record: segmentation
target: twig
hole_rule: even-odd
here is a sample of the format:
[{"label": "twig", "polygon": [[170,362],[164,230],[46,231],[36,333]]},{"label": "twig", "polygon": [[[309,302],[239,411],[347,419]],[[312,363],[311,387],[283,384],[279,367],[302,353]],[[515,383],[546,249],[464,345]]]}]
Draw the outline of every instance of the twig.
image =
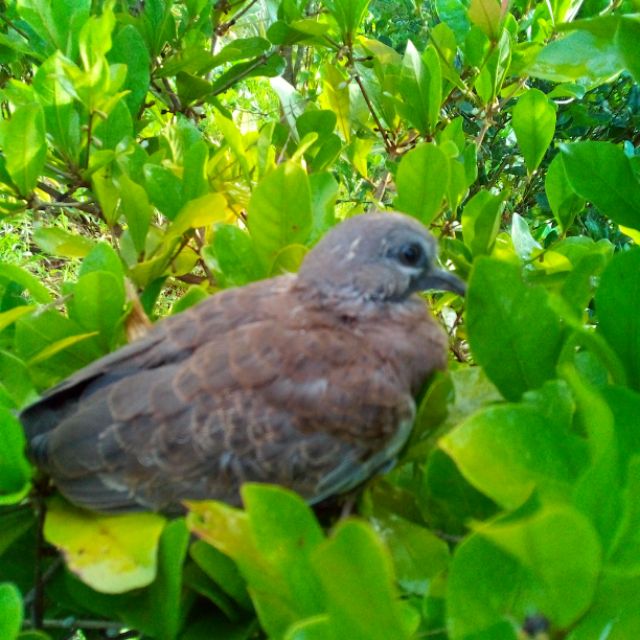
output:
[{"label": "twig", "polygon": [[354,78],[359,87],[361,92],[378,130],[379,130],[384,142],[385,148],[390,155],[395,155],[395,146],[392,142],[376,113],[372,103],[366,91],[363,83],[358,73],[354,74]]},{"label": "twig", "polygon": [[239,81],[246,77],[257,68],[266,64],[273,53],[261,55],[253,64],[249,66],[241,73],[228,81],[219,88],[211,92],[210,96],[216,96],[225,92]]},{"label": "twig", "polygon": [[[50,579],[52,578],[62,565],[63,561],[61,557],[57,557],[42,574],[41,580],[43,584],[47,584]],[[24,606],[27,607],[34,603],[36,595],[36,588],[35,586],[24,596]]]},{"label": "twig", "polygon": [[34,572],[34,577],[33,600],[31,614],[32,625],[35,629],[39,629],[43,628],[44,611],[44,586],[45,582],[42,564],[45,543],[44,536],[44,526],[46,511],[45,501],[39,491],[36,491],[35,500],[37,521],[36,528],[36,556]]},{"label": "twig", "polygon": [[[108,631],[118,631],[127,626],[121,622],[103,620],[81,619],[77,619],[70,617],[62,620],[54,619],[43,619],[41,626],[36,628],[63,629],[86,629]],[[23,625],[27,628],[34,628],[32,623],[27,622]],[[139,636],[139,631],[135,633]]]}]

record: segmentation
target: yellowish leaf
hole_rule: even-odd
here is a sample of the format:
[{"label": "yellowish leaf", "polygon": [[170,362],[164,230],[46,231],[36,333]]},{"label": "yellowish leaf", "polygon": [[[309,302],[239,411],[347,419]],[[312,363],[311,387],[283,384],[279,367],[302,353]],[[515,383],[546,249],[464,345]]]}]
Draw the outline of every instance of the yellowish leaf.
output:
[{"label": "yellowish leaf", "polygon": [[68,566],[81,580],[97,591],[105,593],[120,593],[145,586],[151,583],[156,575],[158,542],[166,521],[163,516],[152,513],[139,513],[119,515],[103,515],[80,509],[59,498],[54,498],[48,504],[44,530],[46,540],[61,550]]},{"label": "yellowish leaf", "polygon": [[177,215],[167,233],[166,238],[173,238],[181,235],[190,228],[206,227],[217,222],[224,222],[227,218],[227,203],[225,197],[219,193],[209,193],[198,198],[191,200],[184,205]]}]

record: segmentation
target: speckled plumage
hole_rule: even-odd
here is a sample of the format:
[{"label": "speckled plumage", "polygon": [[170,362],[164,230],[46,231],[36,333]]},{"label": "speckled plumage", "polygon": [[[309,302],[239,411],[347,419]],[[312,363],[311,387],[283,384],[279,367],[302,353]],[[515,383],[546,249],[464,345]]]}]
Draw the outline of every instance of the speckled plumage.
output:
[{"label": "speckled plumage", "polygon": [[[54,388],[21,414],[34,459],[69,500],[86,508],[107,512],[139,510],[179,511],[183,499],[217,499],[238,505],[240,484],[245,481],[269,482],[291,487],[312,503],[355,487],[394,458],[406,440],[415,410],[413,397],[432,372],[446,367],[446,337],[415,292],[423,288],[461,289],[454,277],[434,267],[434,241],[423,226],[401,214],[368,214],[338,225],[308,254],[298,275],[287,275],[220,292],[183,313],[159,322],[141,339],[93,363]],[[405,265],[402,253],[411,242],[422,246],[427,258],[419,268]]]}]

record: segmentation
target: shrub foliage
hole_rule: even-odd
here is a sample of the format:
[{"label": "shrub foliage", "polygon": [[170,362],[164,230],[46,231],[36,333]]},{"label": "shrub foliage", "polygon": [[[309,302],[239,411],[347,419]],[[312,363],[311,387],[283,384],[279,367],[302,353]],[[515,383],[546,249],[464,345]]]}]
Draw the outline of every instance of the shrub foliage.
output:
[{"label": "shrub foliage", "polygon": [[[640,630],[640,249],[640,89],[640,25],[637,2],[442,0],[428,3],[384,0],[6,0],[0,3],[0,506],[0,637],[7,639],[134,637],[172,639],[400,640],[414,638],[515,640],[544,632],[555,638],[629,640]],[[306,251],[336,220],[374,208],[402,210],[427,224],[440,239],[441,259],[469,282],[468,298],[429,296],[451,337],[451,373],[435,378],[421,397],[413,438],[394,471],[370,483],[359,501],[358,514],[325,531],[301,499],[276,487],[247,485],[243,511],[215,503],[193,504],[187,517],[168,522],[157,514],[105,518],[79,511],[53,496],[42,524],[31,502],[33,474],[15,412],[46,388],[144,330],[148,318],[179,312],[217,290],[296,269]]]}]

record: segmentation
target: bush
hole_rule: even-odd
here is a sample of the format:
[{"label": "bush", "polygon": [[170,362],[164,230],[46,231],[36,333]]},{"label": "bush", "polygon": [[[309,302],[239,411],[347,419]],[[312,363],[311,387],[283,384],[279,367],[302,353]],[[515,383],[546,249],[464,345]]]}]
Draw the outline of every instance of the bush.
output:
[{"label": "bush", "polygon": [[[632,2],[499,3],[495,0],[439,0],[433,3],[350,0],[192,0],[98,1],[8,0],[1,3],[0,256],[0,637],[5,638],[248,638],[401,640],[415,637],[515,639],[546,632],[555,638],[629,640],[640,628],[640,512],[640,276],[640,164],[638,155],[640,24]],[[150,318],[184,310],[214,291],[296,269],[308,248],[338,220],[373,208],[395,208],[421,219],[440,239],[442,260],[469,281],[469,297],[428,296],[451,337],[451,373],[436,377],[422,395],[411,443],[392,472],[370,483],[359,502],[360,518],[343,520],[327,535],[301,498],[275,487],[246,485],[243,511],[215,503],[193,504],[189,516],[169,522],[155,514],[109,517],[83,513],[55,497],[49,501],[43,535],[64,554],[64,567],[38,540],[37,510],[30,508],[32,474],[16,412],[49,386],[143,331]]]}]

